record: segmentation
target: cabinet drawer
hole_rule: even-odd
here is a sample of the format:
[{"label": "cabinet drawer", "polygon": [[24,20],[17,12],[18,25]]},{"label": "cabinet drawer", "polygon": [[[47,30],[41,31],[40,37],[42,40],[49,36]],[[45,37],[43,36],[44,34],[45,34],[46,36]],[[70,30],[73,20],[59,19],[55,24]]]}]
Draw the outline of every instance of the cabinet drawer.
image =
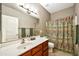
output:
[{"label": "cabinet drawer", "polygon": [[21,56],[31,56],[31,51],[32,50],[28,51],[20,55]]},{"label": "cabinet drawer", "polygon": [[48,56],[48,48],[44,53],[43,51],[43,56]]},{"label": "cabinet drawer", "polygon": [[34,55],[35,56],[42,56],[42,50],[41,50]]},{"label": "cabinet drawer", "polygon": [[32,55],[33,55],[41,50],[42,50],[42,44],[41,44],[36,47],[32,49]]}]

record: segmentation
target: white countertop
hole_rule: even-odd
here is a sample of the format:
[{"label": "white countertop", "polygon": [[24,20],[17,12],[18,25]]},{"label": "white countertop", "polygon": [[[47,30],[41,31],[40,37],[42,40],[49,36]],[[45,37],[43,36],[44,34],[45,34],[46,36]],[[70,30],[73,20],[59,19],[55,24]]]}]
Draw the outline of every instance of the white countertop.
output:
[{"label": "white countertop", "polygon": [[36,39],[30,42],[30,44],[27,44],[25,49],[21,48],[22,49],[18,48],[16,48],[22,44],[19,43],[15,44],[4,47],[0,48],[0,56],[17,56],[29,50],[42,43],[47,40],[49,40],[47,38],[43,37],[37,37]]}]

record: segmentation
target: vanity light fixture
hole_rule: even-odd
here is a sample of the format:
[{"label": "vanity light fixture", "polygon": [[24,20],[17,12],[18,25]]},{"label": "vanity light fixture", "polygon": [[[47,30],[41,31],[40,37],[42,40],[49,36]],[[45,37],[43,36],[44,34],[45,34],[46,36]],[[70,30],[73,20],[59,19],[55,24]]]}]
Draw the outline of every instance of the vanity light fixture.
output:
[{"label": "vanity light fixture", "polygon": [[37,13],[31,10],[29,9],[31,8],[26,8],[22,5],[18,5],[21,7],[26,10],[27,10],[28,15],[29,14],[33,13],[33,14],[37,15]]}]

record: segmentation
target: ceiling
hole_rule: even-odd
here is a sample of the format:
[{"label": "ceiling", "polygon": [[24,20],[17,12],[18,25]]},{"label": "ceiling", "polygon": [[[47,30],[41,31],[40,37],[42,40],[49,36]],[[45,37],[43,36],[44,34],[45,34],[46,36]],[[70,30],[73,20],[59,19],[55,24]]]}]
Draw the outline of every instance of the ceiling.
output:
[{"label": "ceiling", "polygon": [[51,13],[51,14],[61,10],[67,8],[71,7],[75,4],[73,3],[41,3],[42,6],[50,13]]}]

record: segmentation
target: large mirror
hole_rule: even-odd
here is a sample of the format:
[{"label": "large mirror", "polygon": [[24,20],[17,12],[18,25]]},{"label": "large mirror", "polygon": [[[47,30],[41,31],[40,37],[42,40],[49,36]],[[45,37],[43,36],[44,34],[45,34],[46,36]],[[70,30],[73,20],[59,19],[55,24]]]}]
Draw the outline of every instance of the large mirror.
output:
[{"label": "large mirror", "polygon": [[28,37],[33,36],[39,35],[40,29],[38,28],[24,28],[26,27],[22,28],[19,28],[19,21],[17,17],[10,16],[6,15],[2,15],[2,19],[1,23],[2,25],[2,29],[1,27],[2,31],[1,30],[2,34],[2,40],[0,42],[2,43],[14,41],[19,39]]},{"label": "large mirror", "polygon": [[19,28],[19,22],[17,17],[14,17],[6,15],[2,15],[2,23],[1,21],[2,25],[2,38],[1,42],[3,43],[17,40],[19,39],[28,37],[33,36],[39,35],[39,30],[40,32],[39,28]]}]

